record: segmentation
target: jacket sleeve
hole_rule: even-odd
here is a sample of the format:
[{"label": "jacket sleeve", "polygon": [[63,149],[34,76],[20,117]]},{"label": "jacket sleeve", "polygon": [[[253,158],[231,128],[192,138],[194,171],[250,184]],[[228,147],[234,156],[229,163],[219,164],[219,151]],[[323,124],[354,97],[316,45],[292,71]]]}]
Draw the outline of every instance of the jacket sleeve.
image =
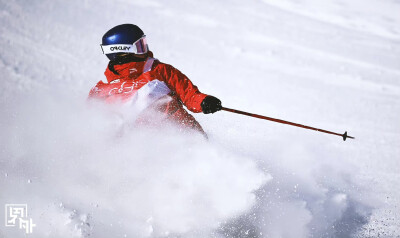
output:
[{"label": "jacket sleeve", "polygon": [[201,103],[207,95],[200,92],[196,86],[182,73],[177,69],[170,65],[166,64],[162,64],[162,73],[164,77],[164,80],[168,87],[176,93],[179,98],[187,108],[191,111],[196,113],[198,112],[202,112]]}]

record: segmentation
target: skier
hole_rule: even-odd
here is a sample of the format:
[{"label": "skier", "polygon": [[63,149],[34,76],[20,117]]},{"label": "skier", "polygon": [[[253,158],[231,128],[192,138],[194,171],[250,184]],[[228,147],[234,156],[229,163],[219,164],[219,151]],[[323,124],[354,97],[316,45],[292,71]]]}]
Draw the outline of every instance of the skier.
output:
[{"label": "skier", "polygon": [[98,99],[103,100],[108,103],[134,103],[139,104],[141,100],[145,102],[144,108],[155,108],[159,111],[165,114],[166,120],[174,122],[185,128],[190,128],[200,132],[207,136],[198,122],[183,108],[182,103],[191,111],[195,113],[202,112],[206,114],[210,113],[214,113],[222,109],[221,101],[216,97],[201,93],[195,85],[182,73],[171,65],[161,62],[153,57],[153,53],[149,50],[144,32],[138,26],[131,24],[124,24],[113,27],[103,35],[101,47],[104,53],[110,59],[105,74],[107,82],[99,81],[95,87],[90,90],[89,99]]}]

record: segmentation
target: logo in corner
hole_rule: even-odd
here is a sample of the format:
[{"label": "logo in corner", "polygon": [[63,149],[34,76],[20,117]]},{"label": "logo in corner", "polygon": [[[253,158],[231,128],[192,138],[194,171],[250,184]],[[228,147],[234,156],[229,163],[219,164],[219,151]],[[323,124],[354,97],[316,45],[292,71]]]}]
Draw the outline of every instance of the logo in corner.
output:
[{"label": "logo in corner", "polygon": [[5,204],[5,226],[8,227],[19,227],[19,229],[24,229],[26,234],[29,234],[33,232],[33,227],[36,227],[36,224],[33,223],[32,218],[28,218],[27,208],[27,204]]}]

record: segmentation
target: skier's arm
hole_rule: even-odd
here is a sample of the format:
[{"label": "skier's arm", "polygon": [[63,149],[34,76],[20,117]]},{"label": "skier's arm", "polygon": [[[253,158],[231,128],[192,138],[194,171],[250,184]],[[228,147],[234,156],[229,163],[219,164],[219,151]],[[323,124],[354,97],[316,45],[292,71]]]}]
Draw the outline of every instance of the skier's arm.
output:
[{"label": "skier's arm", "polygon": [[172,90],[176,93],[179,98],[187,108],[191,111],[196,113],[198,112],[202,112],[201,104],[208,95],[201,93],[195,85],[182,73],[177,69],[170,65],[165,64],[164,71],[163,69],[164,78],[166,83],[170,88]]}]

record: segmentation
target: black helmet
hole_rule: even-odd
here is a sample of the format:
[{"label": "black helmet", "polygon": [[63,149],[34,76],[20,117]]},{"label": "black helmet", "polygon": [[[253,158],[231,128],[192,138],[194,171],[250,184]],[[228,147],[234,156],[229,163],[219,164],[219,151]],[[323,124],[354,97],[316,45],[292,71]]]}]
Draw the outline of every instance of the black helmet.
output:
[{"label": "black helmet", "polygon": [[148,47],[147,43],[146,38],[143,31],[137,26],[132,24],[123,24],[114,27],[105,33],[102,38],[102,42],[101,47],[104,53],[110,60],[114,60],[119,53],[145,54],[148,52]]}]

